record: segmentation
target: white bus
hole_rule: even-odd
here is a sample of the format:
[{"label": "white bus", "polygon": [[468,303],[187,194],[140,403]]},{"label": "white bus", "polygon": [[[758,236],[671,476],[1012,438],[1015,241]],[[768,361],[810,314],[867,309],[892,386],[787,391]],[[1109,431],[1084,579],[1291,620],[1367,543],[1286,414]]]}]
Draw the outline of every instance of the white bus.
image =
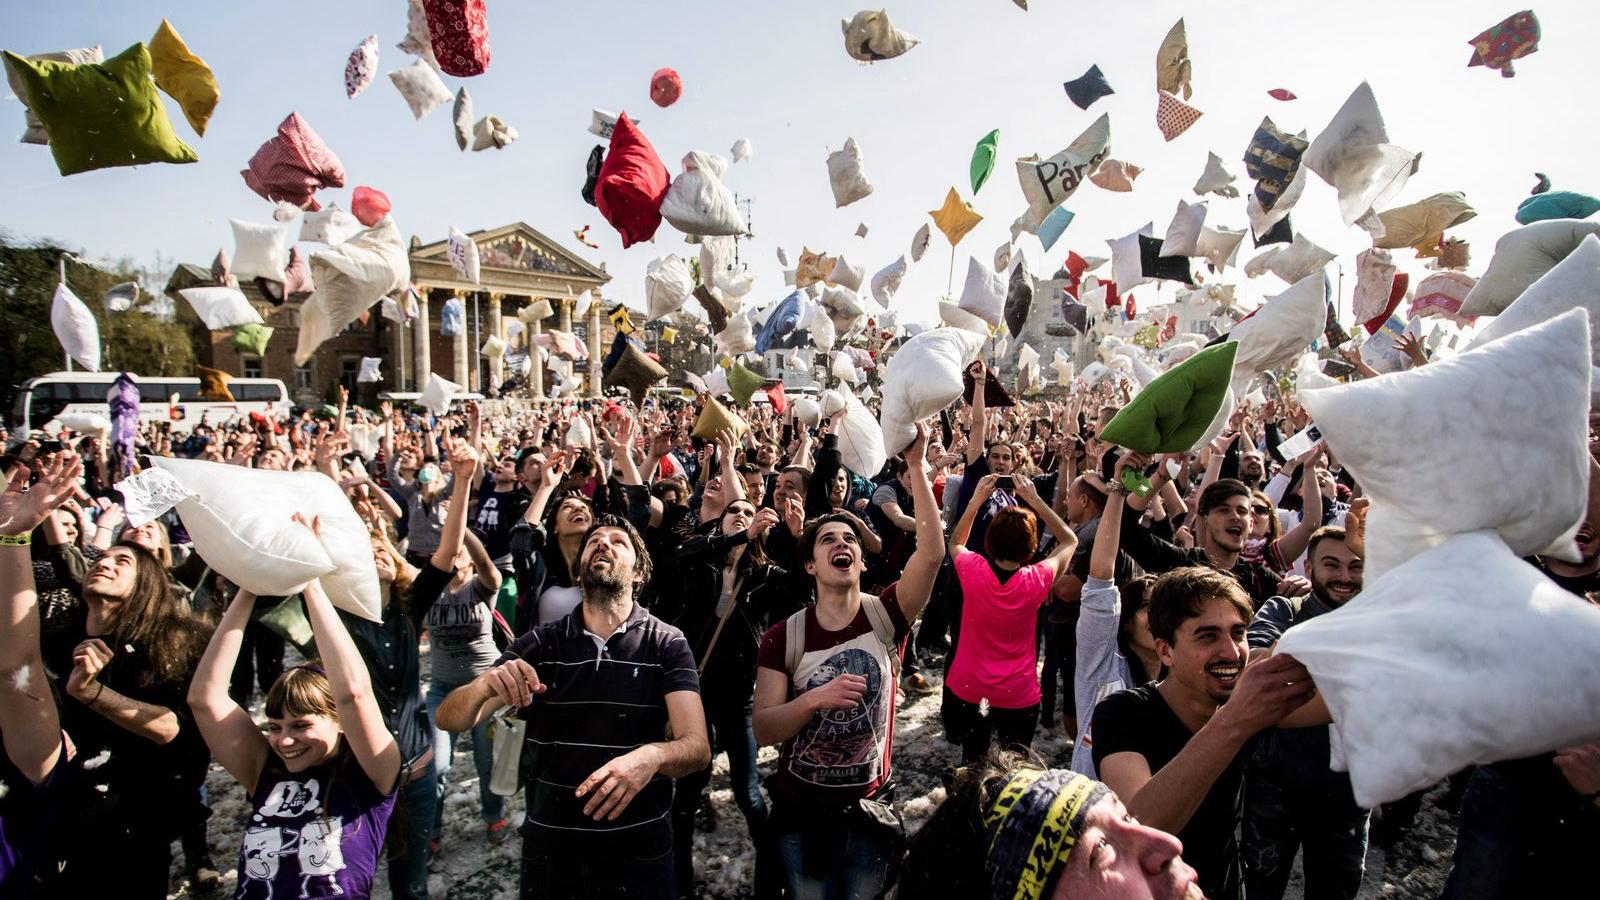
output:
[{"label": "white bus", "polygon": [[[235,402],[201,400],[199,379],[192,377],[133,376],[140,390],[140,417],[142,421],[170,423],[173,431],[188,431],[196,424],[216,425],[257,411],[277,420],[289,416],[292,405],[282,380],[261,378],[234,378],[227,384]],[[13,426],[20,431],[59,431],[59,416],[71,414],[95,414],[110,420],[107,394],[119,373],[57,372],[29,379],[19,388],[13,411]],[[175,394],[179,400],[174,407],[170,401]]]}]

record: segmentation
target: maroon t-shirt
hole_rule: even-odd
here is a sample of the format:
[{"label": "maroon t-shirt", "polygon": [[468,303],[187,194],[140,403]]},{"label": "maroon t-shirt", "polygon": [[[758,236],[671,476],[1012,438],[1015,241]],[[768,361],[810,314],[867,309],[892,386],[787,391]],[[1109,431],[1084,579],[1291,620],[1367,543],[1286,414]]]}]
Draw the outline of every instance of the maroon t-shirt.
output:
[{"label": "maroon t-shirt", "polygon": [[787,670],[787,620],[777,623],[762,637],[756,665],[787,674],[793,698],[847,673],[865,677],[868,683],[862,699],[853,710],[819,710],[794,737],[782,744],[778,769],[771,786],[774,792],[797,799],[841,804],[876,795],[890,779],[896,687],[891,659],[901,653],[910,628],[897,602],[895,585],[890,585],[879,597],[894,627],[895,647],[887,647],[875,636],[864,608],[849,625],[838,631],[827,631],[818,623],[814,607],[805,610],[805,637],[799,665],[794,673]]}]

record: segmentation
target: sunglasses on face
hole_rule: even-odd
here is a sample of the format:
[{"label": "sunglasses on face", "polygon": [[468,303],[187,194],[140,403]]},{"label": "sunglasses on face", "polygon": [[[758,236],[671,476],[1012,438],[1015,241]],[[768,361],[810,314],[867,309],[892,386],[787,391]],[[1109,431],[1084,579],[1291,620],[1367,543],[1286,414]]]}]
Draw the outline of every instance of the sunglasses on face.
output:
[{"label": "sunglasses on face", "polygon": [[1251,506],[1252,513],[1259,515],[1265,515],[1270,514],[1272,508],[1265,506],[1258,506]]}]

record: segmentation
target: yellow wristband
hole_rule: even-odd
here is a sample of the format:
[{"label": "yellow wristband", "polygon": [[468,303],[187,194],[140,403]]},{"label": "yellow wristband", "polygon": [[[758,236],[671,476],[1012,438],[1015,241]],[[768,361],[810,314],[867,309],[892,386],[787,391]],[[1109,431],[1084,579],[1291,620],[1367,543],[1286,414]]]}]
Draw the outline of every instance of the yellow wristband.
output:
[{"label": "yellow wristband", "polygon": [[18,535],[0,535],[0,547],[23,547],[31,545],[32,539],[31,531]]}]

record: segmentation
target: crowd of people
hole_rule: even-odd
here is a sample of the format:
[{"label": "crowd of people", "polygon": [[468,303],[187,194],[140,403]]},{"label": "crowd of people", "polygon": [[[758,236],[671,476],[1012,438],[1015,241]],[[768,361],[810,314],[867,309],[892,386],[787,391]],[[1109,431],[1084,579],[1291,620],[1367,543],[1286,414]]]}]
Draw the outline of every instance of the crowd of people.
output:
[{"label": "crowd of people", "polygon": [[[1151,456],[1103,443],[1099,435],[1129,397],[1128,385],[1111,380],[993,409],[982,391],[916,426],[915,440],[876,473],[851,472],[842,462],[837,418],[814,425],[764,403],[736,407],[745,425],[694,438],[708,398],[509,403],[492,415],[469,402],[442,416],[384,405],[274,421],[259,416],[179,434],[145,423],[126,471],[99,435],[9,435],[0,525],[0,897],[166,896],[176,841],[198,886],[216,885],[219,865],[208,856],[206,776],[213,761],[241,784],[250,806],[237,856],[237,897],[369,897],[381,863],[395,897],[426,897],[447,780],[473,777],[454,757],[470,745],[486,842],[510,838],[504,784],[524,793],[520,882],[523,897],[694,897],[693,833],[720,753],[747,830],[756,897],[1282,898],[1298,853],[1308,899],[1349,900],[1361,889],[1368,843],[1404,829],[1417,797],[1375,813],[1356,804],[1348,775],[1330,766],[1330,713],[1306,668],[1273,648],[1293,625],[1338,612],[1362,591],[1367,499],[1326,444],[1286,459],[1279,445],[1310,422],[1292,396],[1235,411],[1221,435],[1193,452]],[[158,455],[243,467],[316,472],[337,483],[366,526],[384,601],[376,621],[336,608],[319,579],[289,597],[257,597],[207,566],[175,510],[134,528],[117,485]],[[1584,850],[1600,836],[1600,743],[1470,769],[1451,778],[1461,833],[1445,899],[1547,895],[1579,881]],[[895,803],[896,710],[906,696],[936,693],[949,754],[945,800],[911,835]],[[1600,550],[1592,523],[1578,533],[1583,561],[1527,560],[1579,597],[1600,588]],[[1071,753],[1042,759],[1034,738],[1059,728]],[[321,541],[320,521],[298,516],[280,527]],[[764,746],[779,748],[775,765],[757,765]]]}]

